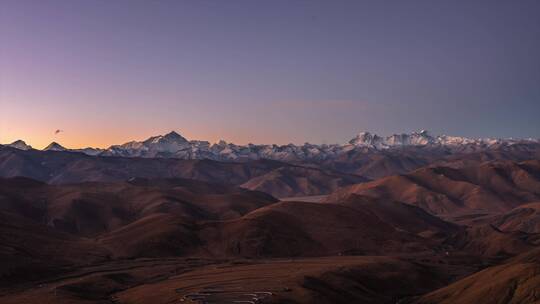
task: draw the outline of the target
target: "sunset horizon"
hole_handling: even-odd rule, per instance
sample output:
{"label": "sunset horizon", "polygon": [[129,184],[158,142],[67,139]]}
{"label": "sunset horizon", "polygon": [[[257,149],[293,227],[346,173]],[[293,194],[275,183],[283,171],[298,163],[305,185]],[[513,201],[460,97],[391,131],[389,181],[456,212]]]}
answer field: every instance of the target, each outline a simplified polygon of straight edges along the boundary
{"label": "sunset horizon", "polygon": [[[424,1],[386,4],[348,0],[337,6],[325,1],[299,2],[278,1],[258,6],[247,0],[226,4],[218,2],[124,1],[22,1],[6,0],[0,6],[0,143],[22,139],[37,147],[43,147],[54,140],[71,147],[105,147],[178,129],[189,138],[216,141],[220,139],[237,143],[341,143],[363,129],[385,134],[427,129],[436,134],[450,134],[469,137],[540,137],[540,123],[536,116],[540,112],[539,89],[540,75],[536,53],[540,53],[537,13],[540,9],[535,1],[523,1],[519,6],[496,0],[487,11],[481,3],[436,4]],[[53,137],[56,129],[65,131]]]}
{"label": "sunset horizon", "polygon": [[[182,130],[170,130],[161,132],[153,133],[149,135],[141,137],[138,133],[136,138],[122,138],[109,144],[100,145],[84,144],[89,142],[84,138],[79,145],[72,146],[64,143],[65,130],[57,129],[56,133],[52,131],[48,142],[43,135],[39,139],[43,144],[34,145],[32,141],[24,138],[15,138],[11,140],[0,141],[0,145],[7,145],[17,141],[22,141],[33,148],[42,150],[52,143],[57,143],[68,149],[74,149],[93,148],[106,149],[112,146],[124,144],[131,142],[143,141],[153,137],[162,136],[171,133],[176,133],[184,137],[190,141],[208,141],[211,145],[224,141],[231,144],[242,145],[254,144],[255,145],[287,145],[291,144],[296,145],[310,144],[319,145],[325,144],[332,145],[345,145],[355,136],[360,133],[368,133],[379,136],[384,137],[395,135],[417,133],[424,131],[435,137],[440,136],[445,136],[460,137],[474,139],[495,139],[536,140],[540,141],[540,138],[528,137],[513,137],[515,136],[505,137],[490,136],[480,137],[468,137],[455,134],[449,134],[443,133],[437,134],[425,129],[414,130],[398,132],[394,132],[389,134],[383,134],[369,130],[360,130],[350,135],[344,140],[340,141],[324,140],[321,142],[312,142],[299,140],[295,142],[289,141],[263,142],[259,142],[252,140],[229,140],[225,138],[212,139],[187,136]],[[71,136],[81,138],[77,134]],[[96,134],[99,138],[102,135]]]}

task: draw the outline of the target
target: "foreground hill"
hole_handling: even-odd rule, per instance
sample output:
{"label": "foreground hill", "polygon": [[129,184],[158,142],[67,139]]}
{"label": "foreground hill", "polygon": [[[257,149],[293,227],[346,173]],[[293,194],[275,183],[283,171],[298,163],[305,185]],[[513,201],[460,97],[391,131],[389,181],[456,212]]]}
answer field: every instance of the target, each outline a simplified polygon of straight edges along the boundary
{"label": "foreground hill", "polygon": [[434,217],[416,207],[399,203],[387,204],[366,203],[353,206],[296,202],[279,202],[274,198],[264,193],[235,187],[184,179],[133,179],[128,182],[71,184],[67,185],[49,185],[23,178],[0,180],[0,210],[23,218],[34,225],[41,225],[80,239],[91,238],[96,247],[107,251],[107,256],[114,257],[207,256],[212,257],[263,257],[316,256],[350,254],[384,254],[401,252],[430,251],[441,242],[441,237],[457,232],[457,227]]}
{"label": "foreground hill", "polygon": [[36,304],[68,303],[72,304],[123,303],[258,303],[316,303],[325,304],[346,303],[393,304],[412,295],[420,295],[446,285],[457,275],[461,275],[468,268],[452,265],[454,260],[446,260],[442,263],[409,261],[400,257],[343,256],[339,257],[249,260],[215,261],[200,259],[133,259],[86,266],[63,276],[58,276],[33,288],[3,293],[0,288],[0,302],[7,304],[15,303]]}
{"label": "foreground hill", "polygon": [[[336,204],[360,210],[368,210],[379,218],[392,225],[398,230],[411,232],[423,237],[443,240],[438,249],[444,248],[450,252],[460,251],[475,255],[487,257],[508,257],[517,255],[532,249],[540,245],[540,234],[517,231],[502,231],[490,223],[491,218],[467,227],[450,223],[430,214],[419,207],[404,203],[381,200],[369,197],[354,194]],[[539,220],[532,215],[530,220]]]}
{"label": "foreground hill", "polygon": [[[500,162],[462,169],[425,168],[404,176],[408,184],[387,184],[393,177],[340,189],[325,202],[318,203],[279,201],[268,194],[228,184],[181,178],[130,178],[126,181],[49,184],[26,178],[0,179],[0,303],[149,303],[251,301],[264,298],[264,303],[392,303],[416,300],[431,304],[455,298],[454,304],[471,299],[480,303],[485,290],[476,288],[476,283],[500,274],[501,297],[512,281],[518,289],[512,296],[516,303],[533,303],[535,265],[534,258],[540,244],[540,235],[531,231],[522,231],[521,227],[533,227],[537,220],[534,203],[519,205],[524,201],[537,198],[537,160],[519,163]],[[460,207],[457,217],[484,211],[466,226],[455,225],[422,208],[439,202]],[[441,195],[441,201],[426,200],[420,204],[400,198],[423,198],[427,190]],[[470,279],[464,277],[487,266],[498,271]],[[318,182],[320,171],[300,168],[300,175],[312,171],[312,183]],[[197,162],[195,166],[220,165],[213,162],[206,164]],[[484,214],[490,203],[495,204],[488,215]],[[416,195],[406,195],[410,186]],[[499,196],[499,201],[486,199]],[[481,291],[469,295],[472,289]],[[268,170],[286,170],[279,167]]]}
{"label": "foreground hill", "polygon": [[[300,202],[280,202],[251,212],[241,218],[224,222],[216,222],[203,224],[201,234],[209,252],[250,257],[268,257],[345,255],[354,254],[387,254],[399,252],[426,251],[434,250],[429,246],[436,246],[436,242],[420,237],[415,234],[417,227],[409,231],[397,228],[402,226],[394,221],[392,216],[380,215],[393,212],[379,210],[379,216],[369,208],[355,209],[338,205]],[[411,216],[417,215],[414,211],[407,214]]]}
{"label": "foreground hill", "polygon": [[[338,205],[297,202],[280,202],[259,208],[240,217],[224,220],[195,220],[164,213],[158,213],[147,216],[119,228],[100,235],[96,240],[102,245],[108,248],[118,256],[126,257],[149,256],[202,256],[216,258],[244,257],[253,258],[351,255],[364,254],[387,254],[409,252],[427,252],[442,251],[439,247],[445,237],[458,232],[458,227],[438,219],[415,207],[407,206],[402,214],[409,217],[405,220],[399,219],[391,208],[371,206],[356,209]],[[436,233],[439,237],[431,237]]]}
{"label": "foreground hill", "polygon": [[387,177],[372,182],[345,187],[335,192],[327,198],[327,202],[338,202],[346,199],[353,194],[384,200],[398,201],[420,207],[433,214],[444,215],[475,212],[476,213],[498,213],[508,211],[522,204],[540,200],[540,161],[534,160],[518,163],[506,161],[502,162],[490,162],[475,166],[457,169],[446,167],[431,167],[423,168],[407,174]]}
{"label": "foreground hill", "polygon": [[118,293],[116,298],[123,303],[155,303],[200,301],[207,303],[287,303],[311,303],[328,304],[342,303],[393,304],[400,299],[410,295],[420,294],[444,284],[450,279],[451,268],[438,267],[430,271],[424,265],[410,262],[400,259],[385,257],[327,257],[318,258],[287,260],[269,260],[262,263],[248,262],[210,267],[206,267],[179,275],[154,285],[144,285]]}
{"label": "foreground hill", "polygon": [[[129,182],[105,183],[90,183],[63,185],[50,185],[24,178],[0,179],[0,255],[2,262],[0,281],[9,284],[34,277],[40,277],[82,264],[109,260],[118,256],[176,256],[184,254],[178,249],[185,242],[179,233],[172,235],[165,234],[170,223],[162,218],[167,217],[182,225],[191,225],[201,220],[215,220],[236,218],[258,208],[277,202],[275,198],[266,194],[225,185],[211,184],[193,180],[180,179],[152,180],[136,179]],[[136,227],[136,234],[118,238],[114,247],[101,239],[110,232],[129,228]],[[143,250],[125,253],[129,246],[129,242],[136,242]],[[186,239],[198,238],[196,231],[189,230]],[[156,218],[155,226],[149,227],[144,224]],[[145,233],[152,233],[153,238],[145,238]]]}
{"label": "foreground hill", "polygon": [[9,286],[19,283],[23,283],[66,271],[77,265],[107,261],[108,251],[95,245],[91,240],[70,235],[22,217],[2,210],[0,214],[0,286]]}
{"label": "foreground hill", "polygon": [[460,303],[465,304],[488,303],[505,304],[540,303],[540,250],[537,249],[526,253],[516,258],[505,264],[488,268],[456,282],[448,286],[427,294],[414,302],[420,304],[429,304],[436,303],[441,304]]}

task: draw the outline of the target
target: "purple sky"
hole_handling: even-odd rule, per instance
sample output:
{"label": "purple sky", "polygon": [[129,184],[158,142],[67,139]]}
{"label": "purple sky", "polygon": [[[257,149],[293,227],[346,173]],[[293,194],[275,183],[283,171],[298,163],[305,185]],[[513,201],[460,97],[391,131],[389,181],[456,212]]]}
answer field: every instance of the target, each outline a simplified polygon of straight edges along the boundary
{"label": "purple sky", "polygon": [[[503,137],[540,137],[540,1],[298,1],[98,1],[47,1],[1,0],[0,5],[0,144],[20,138],[40,148],[55,140],[69,147],[105,146],[175,130],[189,138],[214,141],[221,138],[238,143],[344,142],[363,129],[384,135],[426,128],[436,134]],[[55,135],[56,128],[65,131]]]}

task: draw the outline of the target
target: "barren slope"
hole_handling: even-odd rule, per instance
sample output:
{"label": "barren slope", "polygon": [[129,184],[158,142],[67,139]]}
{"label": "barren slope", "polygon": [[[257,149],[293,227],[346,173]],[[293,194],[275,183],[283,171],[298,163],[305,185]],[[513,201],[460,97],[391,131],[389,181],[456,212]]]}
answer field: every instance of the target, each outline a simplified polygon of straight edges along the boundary
{"label": "barren slope", "polygon": [[433,214],[443,215],[473,212],[482,213],[499,213],[508,211],[522,204],[533,202],[540,199],[540,161],[535,160],[520,163],[506,162],[492,162],[483,164],[479,166],[455,169],[445,167],[423,168],[408,174],[387,177],[372,182],[345,187],[337,191],[328,197],[326,201],[331,202],[339,202],[354,194],[366,196],[384,200],[399,201],[420,207]]}

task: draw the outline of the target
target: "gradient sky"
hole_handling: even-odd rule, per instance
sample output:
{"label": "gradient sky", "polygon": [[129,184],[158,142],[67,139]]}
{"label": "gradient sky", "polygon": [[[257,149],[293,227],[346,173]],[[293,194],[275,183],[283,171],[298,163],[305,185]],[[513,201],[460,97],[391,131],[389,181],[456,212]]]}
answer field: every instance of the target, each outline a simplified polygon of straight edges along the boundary
{"label": "gradient sky", "polygon": [[[215,141],[221,138],[237,143],[331,143],[344,142],[363,129],[384,135],[426,128],[436,134],[502,137],[540,137],[540,0],[503,1],[290,1],[157,1],[1,0],[0,5],[0,144],[22,138],[38,149],[55,140],[68,147],[98,146],[102,147],[176,130],[188,138]],[[55,136],[55,129],[65,130]]]}

